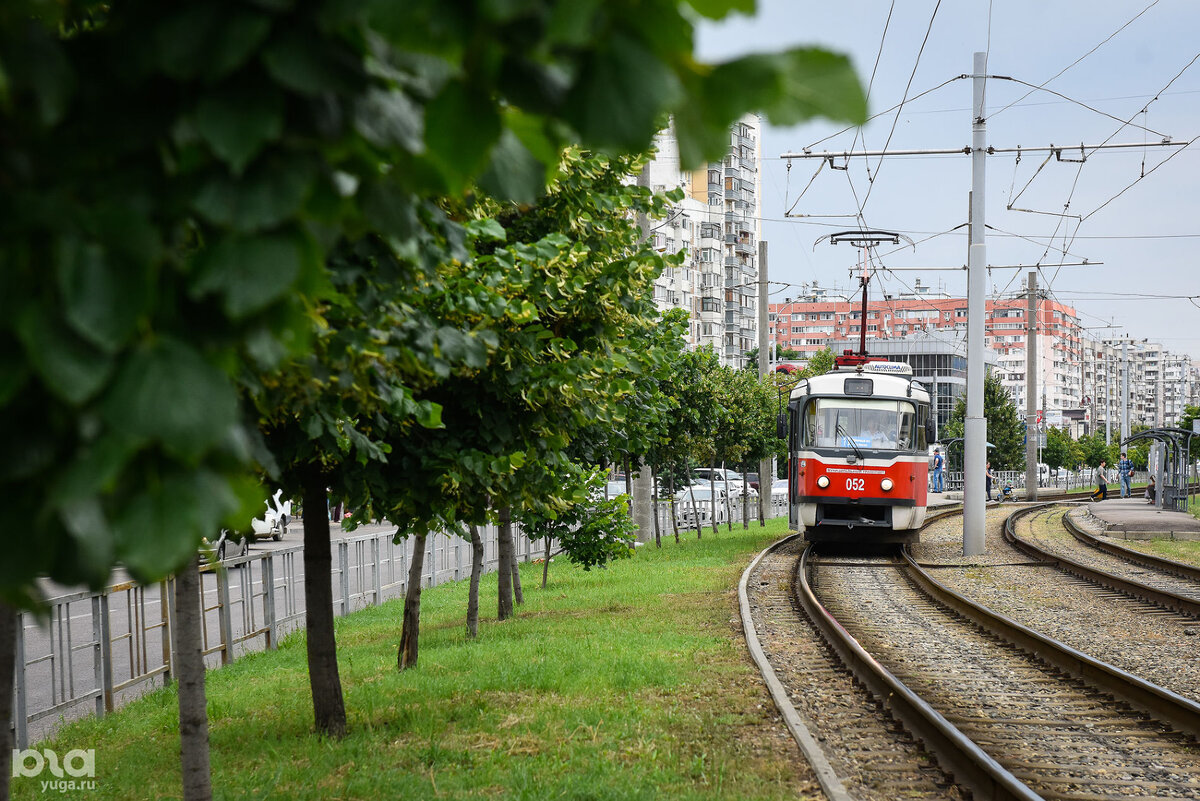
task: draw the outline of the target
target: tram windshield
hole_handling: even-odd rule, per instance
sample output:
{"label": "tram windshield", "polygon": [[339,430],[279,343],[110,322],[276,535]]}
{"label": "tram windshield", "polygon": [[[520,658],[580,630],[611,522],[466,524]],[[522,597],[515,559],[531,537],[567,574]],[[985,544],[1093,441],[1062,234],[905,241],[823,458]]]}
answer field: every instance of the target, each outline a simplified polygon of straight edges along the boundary
{"label": "tram windshield", "polygon": [[810,401],[804,408],[802,436],[804,445],[810,447],[834,447],[882,450],[912,450],[917,418],[914,404],[903,401],[867,398],[817,398]]}

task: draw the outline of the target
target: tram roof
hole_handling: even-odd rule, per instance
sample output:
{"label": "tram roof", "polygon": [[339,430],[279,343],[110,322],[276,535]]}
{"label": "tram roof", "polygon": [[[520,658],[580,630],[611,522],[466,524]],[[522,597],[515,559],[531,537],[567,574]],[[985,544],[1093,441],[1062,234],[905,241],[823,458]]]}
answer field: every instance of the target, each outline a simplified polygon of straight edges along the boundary
{"label": "tram roof", "polygon": [[[796,398],[811,394],[912,398],[928,401],[930,396],[924,385],[914,379],[911,365],[901,362],[881,361],[868,362],[855,366],[840,366],[824,374],[801,380],[792,391],[791,397]],[[871,378],[870,391],[864,392],[861,387],[846,388],[846,379]]]}

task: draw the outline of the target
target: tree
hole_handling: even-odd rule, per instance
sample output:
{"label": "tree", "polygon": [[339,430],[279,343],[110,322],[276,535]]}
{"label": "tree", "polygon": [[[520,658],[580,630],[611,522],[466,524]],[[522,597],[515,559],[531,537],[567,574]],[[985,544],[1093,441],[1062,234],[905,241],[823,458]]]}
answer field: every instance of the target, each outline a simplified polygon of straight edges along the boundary
{"label": "tree", "polygon": [[[779,346],[775,352],[774,358],[784,361],[798,360],[802,358],[801,352],[786,346]],[[745,352],[746,364],[744,369],[755,371],[758,369],[758,348],[756,347]]]}
{"label": "tree", "polygon": [[[0,266],[0,405],[1,488],[30,533],[21,558],[0,566],[0,595],[9,606],[37,606],[36,577],[100,586],[118,561],[140,580],[155,579],[188,563],[203,536],[245,517],[260,503],[253,415],[240,412],[233,377],[247,361],[262,370],[308,350],[310,327],[329,288],[325,259],[338,242],[377,232],[399,253],[421,257],[418,230],[445,229],[454,254],[462,231],[424,216],[430,198],[459,197],[476,185],[495,197],[530,203],[541,193],[565,142],[578,141],[619,153],[646,148],[666,112],[675,114],[685,167],[724,151],[728,126],[746,109],[759,108],[775,123],[792,124],[818,114],[858,121],[866,115],[864,97],[847,59],[811,48],[705,65],[691,58],[691,12],[672,2],[583,4],[537,0],[524,4],[365,3],[351,11],[336,3],[250,5],[192,0],[171,3],[23,0],[0,7]],[[718,18],[738,4],[717,0],[694,9]],[[0,747],[0,773],[5,773],[10,749]]]}
{"label": "tree", "polygon": [[1046,465],[1054,471],[1064,467],[1072,469],[1083,460],[1082,451],[1066,429],[1052,426],[1047,431],[1047,441],[1042,453],[1042,457]]}
{"label": "tree", "polygon": [[1200,406],[1192,405],[1186,405],[1184,410],[1176,425],[1178,427],[1192,432],[1194,420],[1200,419]]}
{"label": "tree", "polygon": [[[779,451],[785,444],[776,436],[777,402],[778,394],[774,384],[769,380],[761,380],[755,371],[741,370],[731,375],[730,392],[726,397],[729,405],[729,419],[736,422],[735,433],[739,446],[740,455],[735,462],[742,471],[754,470],[759,461]],[[744,526],[748,526],[748,498],[744,495],[741,500]],[[764,476],[760,476],[760,492],[770,493],[770,481]]]}
{"label": "tree", "polygon": [[603,468],[588,472],[576,467],[569,472],[570,496],[561,509],[534,502],[522,510],[518,516],[526,535],[533,541],[543,540],[545,548],[542,587],[546,587],[550,562],[555,553],[552,546],[557,541],[560,547],[559,553],[564,553],[570,561],[581,566],[586,571],[594,567],[604,567],[612,560],[631,557],[634,553],[633,524],[628,515],[622,497],[604,499],[604,487],[607,477]]}
{"label": "tree", "polygon": [[801,374],[801,377],[810,377],[823,374],[833,369],[836,357],[831,348],[825,347],[813,355],[809,360]]}
{"label": "tree", "polygon": [[[990,372],[984,378],[984,412],[987,430],[987,439],[994,447],[988,449],[988,459],[995,471],[1021,470],[1025,468],[1024,445],[1025,429],[1012,398],[998,376]],[[941,434],[943,441],[963,436],[966,403],[965,396],[959,399],[949,421],[942,427]]]}
{"label": "tree", "polygon": [[[497,511],[536,508],[564,511],[569,497],[562,481],[572,440],[591,427],[619,423],[619,401],[633,390],[632,358],[624,331],[653,316],[649,289],[663,262],[631,221],[638,211],[661,217],[667,199],[624,181],[640,164],[638,160],[567,151],[562,172],[545,198],[532,208],[496,215],[500,221],[485,218],[469,225],[482,235],[468,239],[469,258],[439,267],[444,279],[485,288],[493,297],[475,311],[436,295],[431,313],[452,329],[473,322],[496,339],[485,361],[467,372],[446,375],[415,396],[440,408],[442,427],[396,429],[387,434],[388,459],[378,470],[358,468],[349,488],[364,514],[385,515],[399,527],[398,537],[422,536],[444,524],[478,524]],[[415,659],[419,618],[410,612],[419,604],[419,582],[412,586],[404,640],[411,650],[400,662],[408,667]],[[500,618],[512,613],[501,594]],[[499,574],[503,582],[512,566],[502,562]],[[498,210],[484,206],[475,211],[489,216]]]}

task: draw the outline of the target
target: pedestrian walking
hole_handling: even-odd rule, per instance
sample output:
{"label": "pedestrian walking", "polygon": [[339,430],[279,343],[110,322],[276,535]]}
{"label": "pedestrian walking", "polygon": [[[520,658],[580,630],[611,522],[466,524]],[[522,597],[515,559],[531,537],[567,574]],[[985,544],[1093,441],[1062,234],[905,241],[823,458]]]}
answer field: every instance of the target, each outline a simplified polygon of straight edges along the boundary
{"label": "pedestrian walking", "polygon": [[992,488],[995,477],[992,471],[990,461],[986,463],[985,478],[985,483],[987,499],[988,501],[992,501]]}
{"label": "pedestrian walking", "polygon": [[1102,460],[1097,469],[1097,489],[1091,496],[1092,501],[1102,501],[1107,499],[1107,473],[1106,462]]}
{"label": "pedestrian walking", "polygon": [[933,492],[938,493],[944,492],[944,458],[940,453],[940,449],[935,447],[934,451],[933,468]]}
{"label": "pedestrian walking", "polygon": [[1132,497],[1131,485],[1133,469],[1133,463],[1127,456],[1126,452],[1122,451],[1120,459],[1118,463],[1118,473],[1122,498]]}

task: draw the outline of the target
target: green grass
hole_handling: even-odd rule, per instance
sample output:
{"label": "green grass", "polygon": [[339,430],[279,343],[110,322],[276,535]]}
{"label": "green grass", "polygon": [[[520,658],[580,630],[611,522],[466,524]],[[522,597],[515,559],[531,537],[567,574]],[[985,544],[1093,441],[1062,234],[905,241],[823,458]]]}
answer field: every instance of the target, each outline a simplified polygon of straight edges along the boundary
{"label": "green grass", "polygon": [[1126,546],[1149,554],[1189,564],[1200,566],[1200,541],[1155,539],[1151,540],[1132,540],[1121,542]]}
{"label": "green grass", "polygon": [[[466,583],[425,590],[422,599],[421,651],[418,668],[401,673],[395,669],[401,606],[397,601],[338,620],[339,661],[351,732],[339,742],[314,735],[302,633],[285,640],[277,651],[253,655],[208,675],[213,787],[219,797],[322,799],[442,798],[583,799],[796,799],[806,785],[795,749],[786,741],[734,623],[737,579],[753,554],[784,532],[784,520],[767,527],[665,543],[660,552],[651,545],[608,569],[584,572],[559,559],[551,567],[549,589],[540,590],[540,565],[523,566],[524,604],[515,620],[495,622],[495,576],[484,577],[480,605],[494,617],[482,621],[478,640],[465,638]],[[95,748],[97,765],[95,799],[166,798],[180,796],[176,697],[168,688],[106,716],[65,726],[55,740],[38,746],[56,749]],[[41,797],[38,779],[16,778],[13,798]]]}

